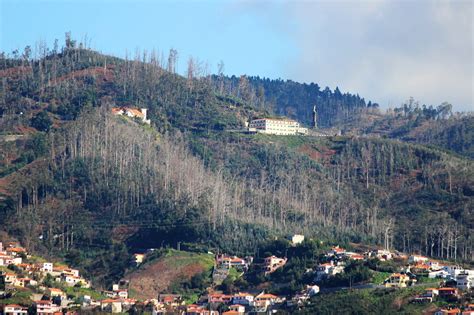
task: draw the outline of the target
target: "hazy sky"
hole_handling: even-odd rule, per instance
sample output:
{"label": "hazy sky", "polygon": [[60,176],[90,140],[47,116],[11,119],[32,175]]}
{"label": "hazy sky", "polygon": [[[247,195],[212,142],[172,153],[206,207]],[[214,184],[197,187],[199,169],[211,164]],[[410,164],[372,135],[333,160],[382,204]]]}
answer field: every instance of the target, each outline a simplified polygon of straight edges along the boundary
{"label": "hazy sky", "polygon": [[127,50],[132,56],[137,49],[157,49],[166,53],[172,47],[178,49],[180,61],[179,72],[184,73],[186,60],[191,55],[209,63],[215,73],[219,60],[225,61],[225,74],[245,74],[317,83],[323,87],[328,86],[333,89],[337,86],[344,92],[356,93],[385,107],[398,105],[411,96],[423,103],[437,105],[444,101],[452,103],[456,110],[474,110],[473,1],[430,1],[426,0],[370,1],[280,1],[150,1],[101,0],[89,1],[68,0],[44,1],[0,0],[0,50],[9,52],[44,39],[51,47],[56,38],[63,42],[65,31],[71,31],[74,38],[80,40],[87,35],[92,47],[106,53],[123,56]]}

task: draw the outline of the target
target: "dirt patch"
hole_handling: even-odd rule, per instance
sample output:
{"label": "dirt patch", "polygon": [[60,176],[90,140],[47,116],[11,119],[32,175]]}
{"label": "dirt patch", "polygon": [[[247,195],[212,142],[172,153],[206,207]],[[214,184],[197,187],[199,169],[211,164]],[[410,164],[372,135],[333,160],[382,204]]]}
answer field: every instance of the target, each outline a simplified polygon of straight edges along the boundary
{"label": "dirt patch", "polygon": [[21,67],[16,67],[4,69],[5,70],[0,70],[0,77],[8,77],[17,76],[30,73],[32,72],[32,68],[31,67],[19,66]]}
{"label": "dirt patch", "polygon": [[94,67],[85,69],[82,70],[74,71],[58,78],[52,81],[51,84],[53,86],[65,81],[72,79],[81,79],[90,76],[94,77],[104,82],[111,81],[114,79],[114,74],[111,68],[106,69],[102,67]]}
{"label": "dirt patch", "polygon": [[297,151],[306,155],[310,158],[316,161],[321,162],[325,162],[330,160],[332,156],[337,152],[326,147],[322,147],[318,148],[320,150],[316,150],[315,148],[308,144],[303,144],[305,145],[300,146]]}
{"label": "dirt patch", "polygon": [[189,259],[189,257],[184,257],[174,256],[161,258],[156,261],[144,266],[128,275],[125,278],[130,281],[130,290],[134,293],[136,298],[145,299],[156,298],[159,293],[168,293],[167,290],[173,282],[191,279],[194,275],[198,274],[206,270],[206,267],[198,262],[186,263]]}

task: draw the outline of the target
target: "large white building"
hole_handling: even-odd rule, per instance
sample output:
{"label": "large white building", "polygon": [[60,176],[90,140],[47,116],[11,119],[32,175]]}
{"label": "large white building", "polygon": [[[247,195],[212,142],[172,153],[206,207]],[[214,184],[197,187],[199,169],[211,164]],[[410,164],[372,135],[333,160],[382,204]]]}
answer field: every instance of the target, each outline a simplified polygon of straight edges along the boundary
{"label": "large white building", "polygon": [[302,128],[297,121],[285,119],[260,118],[251,121],[249,125],[249,131],[256,131],[257,133],[261,133],[279,135],[286,135],[307,134],[307,128]]}

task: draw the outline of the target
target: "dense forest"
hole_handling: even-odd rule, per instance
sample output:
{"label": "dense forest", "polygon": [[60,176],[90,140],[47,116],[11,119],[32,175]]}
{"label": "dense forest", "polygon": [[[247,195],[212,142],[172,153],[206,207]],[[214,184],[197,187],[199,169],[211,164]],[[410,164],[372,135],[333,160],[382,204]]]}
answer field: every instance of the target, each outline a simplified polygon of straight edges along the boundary
{"label": "dense forest", "polygon": [[238,77],[234,76],[228,77],[221,75],[213,76],[214,87],[217,92],[221,94],[231,94],[260,108],[268,110],[278,115],[286,116],[300,121],[311,127],[313,106],[316,106],[317,112],[317,122],[320,127],[331,127],[342,123],[349,118],[366,111],[379,108],[377,103],[367,102],[361,96],[348,93],[342,93],[337,86],[333,92],[329,87],[323,89],[317,84],[313,83],[307,84],[303,84],[289,80],[273,80],[266,78],[242,76]]}
{"label": "dense forest", "polygon": [[[376,127],[364,126],[366,136],[318,137],[248,135],[224,131],[240,127],[251,117],[282,114],[307,122],[310,116],[309,105],[315,97],[321,126],[332,126],[357,113],[367,113],[369,108],[376,110],[377,104],[367,103],[358,96],[327,90],[319,91],[319,86],[255,78],[212,76],[202,71],[190,60],[186,78],[175,73],[177,51],[171,50],[167,59],[155,52],[137,53],[135,57],[122,59],[101,54],[75,42],[68,33],[64,47],[49,49],[43,44],[38,44],[33,57],[30,46],[23,51],[0,55],[0,131],[1,135],[0,194],[0,228],[22,241],[31,250],[47,253],[61,253],[88,272],[100,283],[120,277],[127,263],[125,253],[140,248],[172,246],[182,242],[208,249],[218,248],[238,254],[252,254],[266,238],[297,232],[324,240],[366,242],[404,251],[457,260],[473,260],[474,169],[471,158],[454,154],[450,150],[470,155],[471,118],[442,117],[450,108],[437,108],[433,117],[417,118],[407,113],[383,115]],[[152,126],[109,114],[115,106],[148,107]],[[450,121],[435,133],[410,132],[429,122]],[[408,131],[395,133],[393,126],[381,137],[369,136],[395,120]],[[426,146],[405,141],[431,144]]]}

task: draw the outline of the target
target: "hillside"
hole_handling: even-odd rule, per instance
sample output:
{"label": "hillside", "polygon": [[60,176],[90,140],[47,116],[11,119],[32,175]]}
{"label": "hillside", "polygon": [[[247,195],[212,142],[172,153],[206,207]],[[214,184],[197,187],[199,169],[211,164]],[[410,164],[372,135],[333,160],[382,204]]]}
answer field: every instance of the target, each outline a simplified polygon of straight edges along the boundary
{"label": "hillside", "polygon": [[[36,60],[21,58],[3,58],[0,63],[5,79],[1,81],[0,115],[1,147],[0,211],[1,229],[18,238],[30,249],[48,255],[63,255],[76,262],[94,281],[108,285],[123,276],[127,268],[129,254],[138,249],[174,246],[179,242],[197,244],[203,252],[217,248],[237,254],[254,254],[267,238],[297,232],[327,240],[353,241],[387,245],[405,252],[417,252],[436,257],[470,261],[473,256],[474,169],[472,160],[441,149],[382,137],[321,137],[250,135],[225,131],[242,127],[249,117],[283,114],[307,121],[307,106],[293,114],[283,109],[296,94],[318,90],[314,86],[280,82],[274,83],[283,89],[288,101],[278,110],[232,90],[216,91],[216,77],[186,79],[163,68],[153,56],[144,59],[126,60],[75,47],[70,44],[59,51],[53,51]],[[340,95],[336,91],[329,96],[318,104],[322,125],[333,126],[369,106],[358,96]],[[132,119],[111,115],[111,107],[144,107],[148,109],[151,126]],[[171,280],[156,285],[156,291],[170,285]],[[270,93],[272,82],[265,89]]]}
{"label": "hillside", "polygon": [[[182,283],[190,283],[189,287],[193,288],[194,285],[198,289],[201,285],[198,279],[202,275],[202,279],[209,279],[214,263],[214,257],[213,255],[179,251],[169,250],[155,258],[149,258],[144,265],[142,265],[136,270],[125,275],[125,279],[129,280],[129,289],[132,295],[139,299],[155,298],[158,294],[170,292],[173,293],[182,293]],[[186,292],[189,298],[193,293]]]}

